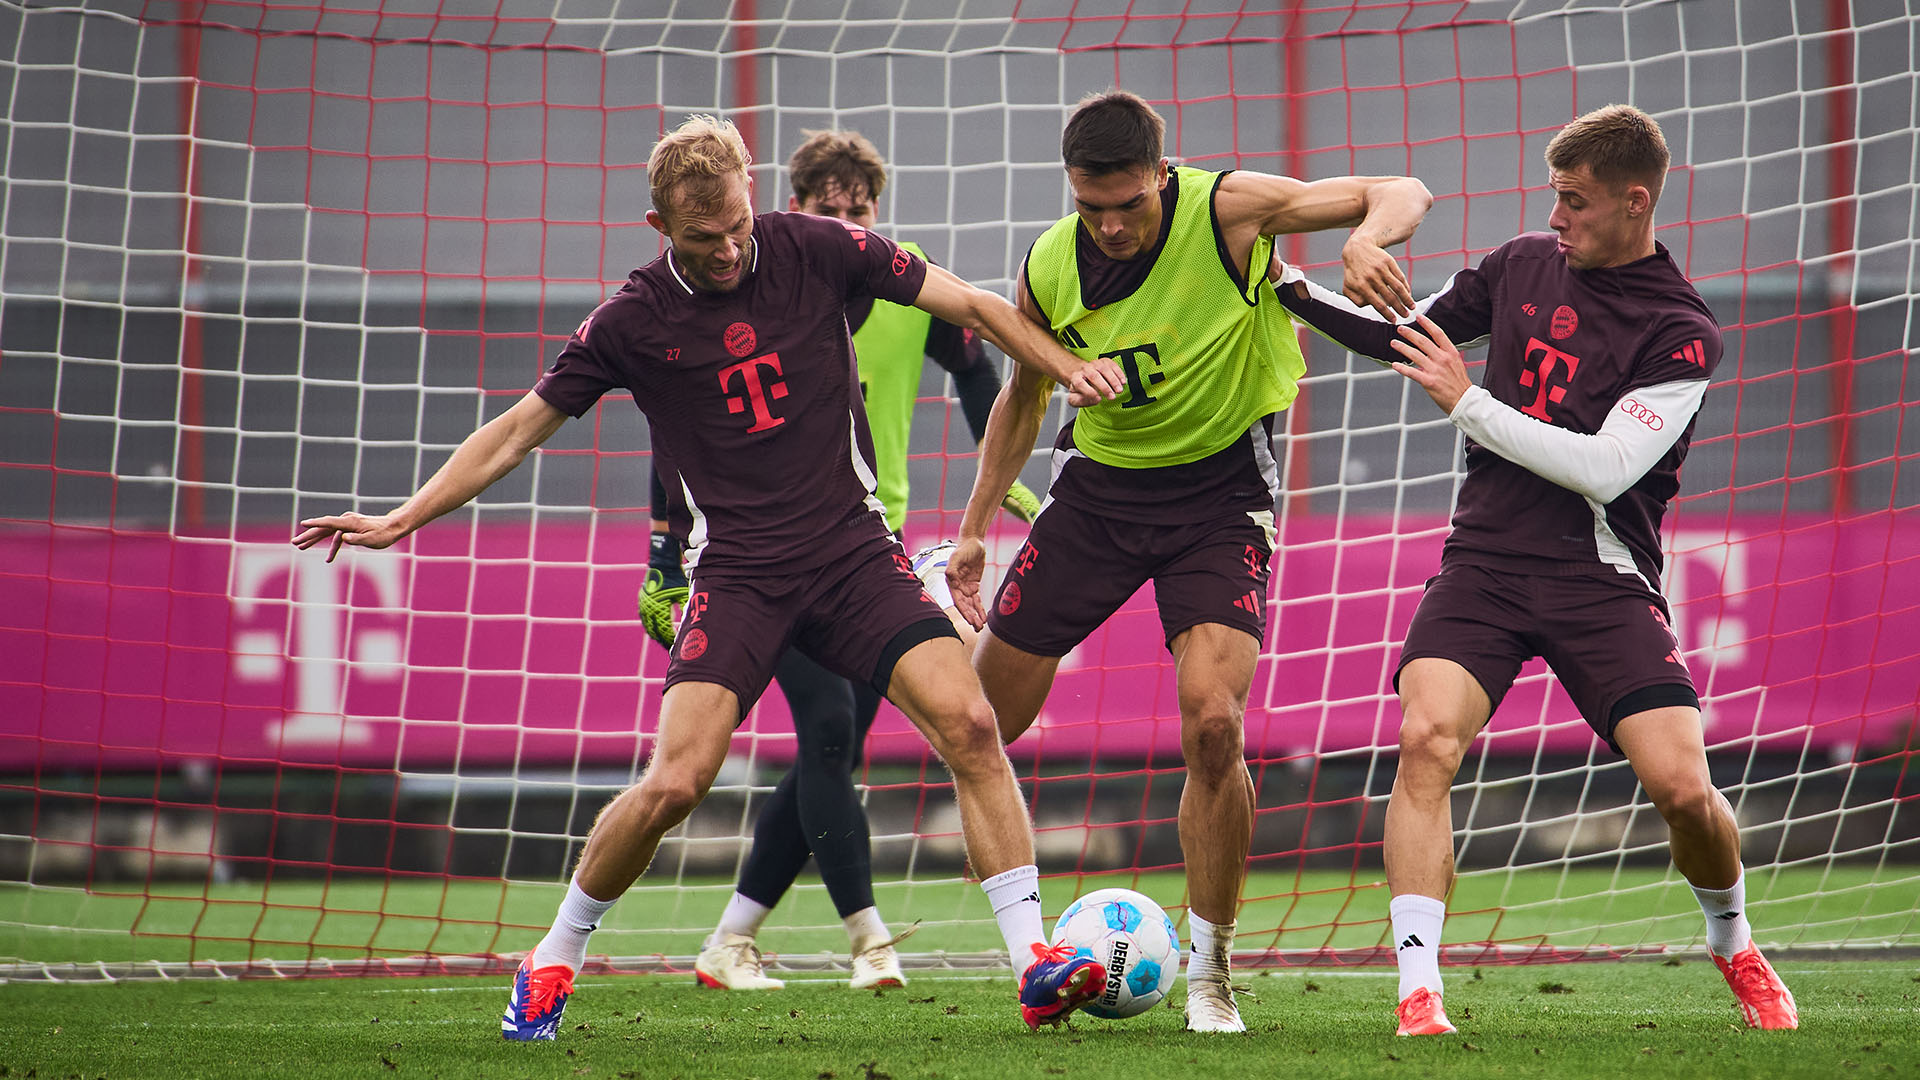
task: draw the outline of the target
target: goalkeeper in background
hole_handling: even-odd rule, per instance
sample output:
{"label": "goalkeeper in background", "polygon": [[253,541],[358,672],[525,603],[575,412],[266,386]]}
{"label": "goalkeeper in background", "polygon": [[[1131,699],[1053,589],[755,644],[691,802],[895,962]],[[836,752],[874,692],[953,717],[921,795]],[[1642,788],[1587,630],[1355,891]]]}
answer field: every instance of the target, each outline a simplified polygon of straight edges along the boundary
{"label": "goalkeeper in background", "polygon": [[[894,943],[874,903],[868,822],[852,780],[881,699],[874,687],[840,678],[797,650],[788,650],[774,669],[774,678],[787,698],[797,737],[796,760],[763,804],[735,893],[695,964],[699,984],[724,989],[778,989],[784,983],[765,974],[756,939],[765,919],[796,880],[810,854],[850,937],[852,989],[905,985]],[[877,490],[890,528],[899,535],[908,509],[908,443],[925,357],[951,374],[966,422],[977,442],[1001,385],[996,361],[976,334],[912,307],[862,297],[848,305],[847,314],[877,469]],[[857,131],[812,131],[788,160],[791,211],[836,218],[870,230],[877,226],[877,203],[888,182],[887,165],[873,144]],[[689,594],[680,559],[687,526],[667,486],[679,484],[657,461],[652,484],[653,539],[645,585],[639,595],[639,612],[650,635],[670,648],[675,636],[675,609]],[[1016,481],[1002,504],[1024,523],[1039,512],[1039,499]],[[945,577],[937,570],[928,577],[930,591],[948,608]],[[898,245],[924,258],[926,253],[909,241]],[[957,625],[970,648],[971,627]],[[915,566],[933,565],[921,556]]]}

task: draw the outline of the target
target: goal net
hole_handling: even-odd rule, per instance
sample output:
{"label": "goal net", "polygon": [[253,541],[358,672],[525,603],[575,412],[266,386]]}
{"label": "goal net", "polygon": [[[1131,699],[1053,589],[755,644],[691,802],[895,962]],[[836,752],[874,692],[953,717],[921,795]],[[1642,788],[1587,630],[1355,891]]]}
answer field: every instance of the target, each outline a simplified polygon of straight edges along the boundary
{"label": "goal net", "polygon": [[[967,0],[955,14],[848,0],[739,0],[721,5],[555,0],[544,9],[427,0],[0,5],[0,961],[11,978],[278,972],[505,970],[545,929],[595,812],[645,765],[666,661],[632,610],[648,550],[648,432],[625,396],[607,399],[477,501],[387,552],[297,553],[287,542],[302,516],[397,505],[476,427],[520,397],[597,300],[662,248],[643,220],[650,145],[691,112],[725,111],[750,138],[758,209],[786,208],[784,160],[810,128],[857,128],[892,162],[880,219],[963,276],[1004,293],[1030,243],[1068,208],[1057,143],[1067,110],[1083,93],[1119,85],[1155,103],[1181,162],[1298,175],[1415,174],[1437,200],[1405,256],[1419,295],[1548,214],[1545,141],[1575,114],[1617,100],[1652,112],[1675,150],[1657,232],[1725,325],[1728,357],[1707,396],[1666,538],[1676,632],[1702,691],[1713,775],[1739,816],[1755,932],[1771,948],[1856,953],[1920,946],[1914,728],[1920,699],[1920,436],[1906,357],[1915,332],[1915,19],[1901,3],[1166,2]],[[1461,467],[1456,434],[1415,386],[1313,339],[1302,394],[1275,446],[1285,476],[1270,614],[1245,726],[1259,809],[1238,942],[1242,964],[1391,963],[1379,845],[1399,719],[1390,681],[1400,638],[1438,554]],[[1650,804],[1536,661],[1472,749],[1455,792],[1458,883],[1445,959],[1474,962],[1699,950],[1701,921]],[[1040,723],[1009,749],[1035,815],[1047,917],[1095,886],[1130,885],[1186,918],[1176,814],[1183,779],[1173,675],[1147,590],[1067,658]],[[879,905],[918,967],[1003,967],[992,915],[966,869],[949,777],[896,710],[884,705],[858,777],[871,818]],[[785,702],[771,688],[739,730],[720,782],[593,939],[595,966],[684,970],[729,894],[758,809],[794,754]],[[973,443],[943,375],[930,365],[912,429],[909,548],[953,532],[973,477]],[[844,965],[845,934],[810,871],[760,939],[778,969]],[[1282,239],[1282,253],[1326,282],[1338,278],[1340,233]],[[995,525],[995,575],[1021,530]]]}

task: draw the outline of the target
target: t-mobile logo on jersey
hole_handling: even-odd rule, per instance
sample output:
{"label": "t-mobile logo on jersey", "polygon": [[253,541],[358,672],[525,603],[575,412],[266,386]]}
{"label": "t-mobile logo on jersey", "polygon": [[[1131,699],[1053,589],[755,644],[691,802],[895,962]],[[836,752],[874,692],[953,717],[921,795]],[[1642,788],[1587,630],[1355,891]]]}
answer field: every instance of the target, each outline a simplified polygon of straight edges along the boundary
{"label": "t-mobile logo on jersey", "polygon": [[[747,429],[749,433],[756,433],[784,424],[784,418],[773,416],[768,402],[786,397],[789,391],[785,383],[777,379],[763,379],[760,368],[769,368],[774,376],[784,376],[778,353],[769,353],[720,369],[718,377],[730,414],[737,414],[751,407],[755,423]],[[735,397],[731,385],[735,374],[739,376],[745,395]]]}
{"label": "t-mobile logo on jersey", "polygon": [[1157,399],[1148,395],[1148,387],[1165,381],[1165,374],[1147,367],[1150,363],[1155,369],[1162,363],[1155,343],[1150,342],[1099,354],[1103,358],[1114,359],[1121,365],[1126,376],[1129,392],[1121,408],[1133,408],[1152,403]]}
{"label": "t-mobile logo on jersey", "polygon": [[1579,365],[1580,358],[1560,350],[1536,338],[1529,337],[1518,385],[1523,389],[1535,391],[1533,401],[1520,409],[1524,412],[1544,422],[1553,422],[1548,406],[1557,404],[1563,399]]}

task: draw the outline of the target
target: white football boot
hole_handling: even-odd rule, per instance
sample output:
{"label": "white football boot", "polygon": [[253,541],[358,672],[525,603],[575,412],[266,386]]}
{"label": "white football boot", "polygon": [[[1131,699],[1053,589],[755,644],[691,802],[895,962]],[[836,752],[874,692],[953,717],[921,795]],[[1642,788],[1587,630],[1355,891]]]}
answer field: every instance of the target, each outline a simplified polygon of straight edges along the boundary
{"label": "white football boot", "polygon": [[1215,975],[1204,975],[1198,978],[1189,977],[1186,1013],[1186,1029],[1193,1032],[1212,1033],[1242,1032],[1246,1030],[1234,1000],[1234,989],[1226,973]]}
{"label": "white football boot", "polygon": [[916,922],[892,938],[866,937],[856,939],[852,945],[850,987],[855,990],[889,987],[904,987],[907,981],[903,973],[894,947],[919,930],[920,922]]}
{"label": "white football boot", "polygon": [[894,947],[900,938],[855,941],[852,945],[850,987],[855,990],[898,987],[905,986],[907,981],[903,973]]}
{"label": "white football boot", "polygon": [[955,542],[946,540],[922,549],[911,557],[910,564],[914,573],[921,581],[927,592],[944,611],[955,606],[946,578],[946,568],[956,549]]}
{"label": "white football boot", "polygon": [[767,976],[764,971],[761,954],[753,937],[728,932],[704,947],[696,959],[695,970],[697,981],[707,988],[735,990],[776,990],[784,987],[784,982]]}

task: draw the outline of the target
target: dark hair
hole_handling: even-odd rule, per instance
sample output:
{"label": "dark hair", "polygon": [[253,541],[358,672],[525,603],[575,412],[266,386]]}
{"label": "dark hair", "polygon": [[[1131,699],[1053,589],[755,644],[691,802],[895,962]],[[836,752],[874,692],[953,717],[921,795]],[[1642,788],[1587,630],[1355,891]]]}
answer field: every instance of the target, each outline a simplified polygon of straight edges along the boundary
{"label": "dark hair", "polygon": [[878,200],[888,181],[885,162],[872,142],[857,131],[802,130],[805,139],[788,160],[789,182],[797,200],[803,203],[836,188],[851,195],[863,190],[869,199]]}
{"label": "dark hair", "polygon": [[1163,159],[1164,120],[1143,98],[1126,91],[1113,90],[1084,97],[1075,108],[1062,135],[1062,158],[1066,167],[1097,176],[1142,167],[1150,168]]}
{"label": "dark hair", "polygon": [[1586,165],[1595,179],[1610,185],[1635,182],[1647,188],[1654,204],[1658,202],[1669,165],[1669,150],[1657,121],[1634,106],[1611,104],[1583,115],[1566,125],[1555,135],[1544,152],[1548,167],[1564,172]]}

